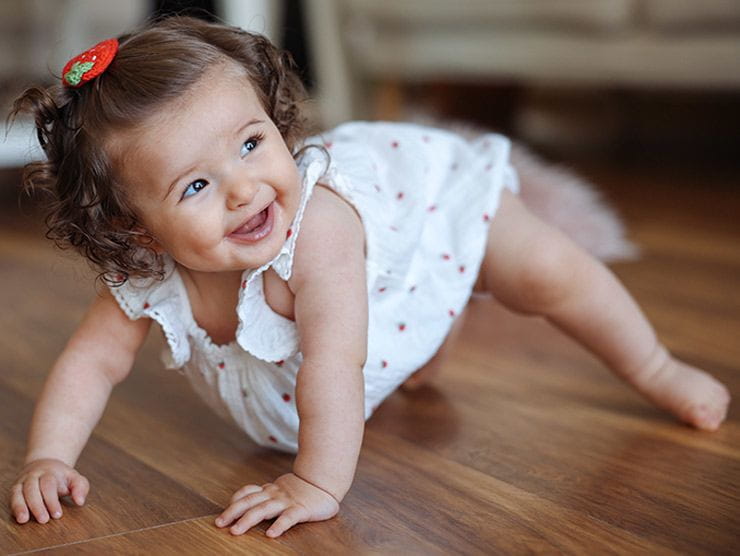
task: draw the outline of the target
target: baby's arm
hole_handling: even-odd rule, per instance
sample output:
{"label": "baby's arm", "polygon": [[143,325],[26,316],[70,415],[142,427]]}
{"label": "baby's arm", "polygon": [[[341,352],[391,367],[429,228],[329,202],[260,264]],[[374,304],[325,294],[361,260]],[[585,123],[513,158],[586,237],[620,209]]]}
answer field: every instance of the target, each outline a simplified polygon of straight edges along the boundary
{"label": "baby's arm", "polygon": [[267,485],[248,485],[239,490],[216,522],[221,528],[239,519],[231,528],[233,534],[241,534],[265,519],[278,518],[266,533],[273,538],[299,522],[324,520],[334,516],[353,479],[364,431],[364,386],[362,370],[366,356],[367,342],[367,297],[364,255],[364,234],[360,220],[349,205],[322,187],[317,187],[302,225],[290,286],[295,295],[295,316],[301,339],[302,365],[297,377],[296,400],[300,420],[298,453],[292,472]]}
{"label": "baby's arm", "polygon": [[41,524],[47,522],[50,515],[55,518],[61,517],[62,511],[58,497],[70,494],[79,506],[83,503],[88,490],[87,480],[78,473],[73,468],[94,427],[101,417],[113,387],[128,375],[135,355],[145,338],[151,322],[148,318],[131,322],[120,309],[108,290],[95,299],[82,322],[55,363],[46,381],[36,406],[30,429],[25,466],[11,490],[11,509],[18,523],[25,523],[30,519],[29,510]]}

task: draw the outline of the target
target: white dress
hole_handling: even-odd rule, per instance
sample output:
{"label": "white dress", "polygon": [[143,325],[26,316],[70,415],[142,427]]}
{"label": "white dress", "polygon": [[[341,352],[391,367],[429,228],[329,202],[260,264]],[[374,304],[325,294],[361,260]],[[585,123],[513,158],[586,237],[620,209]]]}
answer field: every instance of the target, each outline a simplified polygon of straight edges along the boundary
{"label": "white dress", "polygon": [[424,365],[438,351],[454,320],[468,302],[482,259],[490,220],[495,214],[503,188],[518,191],[517,177],[508,161],[510,142],[505,138],[491,133],[470,142],[446,131],[409,124],[352,122],[308,140],[306,144],[323,145],[330,156],[330,165],[321,149],[309,148],[299,162],[303,195],[288,238],[277,257],[262,267],[244,271],[237,309],[239,323],[234,343],[216,346],[194,320],[184,285],[172,260],[166,260],[166,278],[162,281],[134,279],[110,290],[130,319],[149,317],[160,323],[170,348],[163,354],[167,368],[180,369],[209,406],[226,418],[234,420],[256,443],[292,452],[297,450],[298,419],[294,391],[302,357],[295,323],[270,310],[263,294],[263,272],[271,266],[284,281],[291,276],[294,251],[304,210],[317,182],[327,185],[354,206],[362,220],[366,236],[366,269],[369,309],[367,362],[364,367],[366,417],[412,373]]}

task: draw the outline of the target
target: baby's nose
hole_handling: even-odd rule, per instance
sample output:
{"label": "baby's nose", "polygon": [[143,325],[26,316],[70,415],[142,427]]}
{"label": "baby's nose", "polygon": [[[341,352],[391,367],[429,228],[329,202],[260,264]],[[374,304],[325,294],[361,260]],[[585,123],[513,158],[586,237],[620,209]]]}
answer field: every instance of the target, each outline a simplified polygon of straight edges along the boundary
{"label": "baby's nose", "polygon": [[227,200],[228,208],[232,210],[249,205],[252,201],[257,193],[258,187],[256,180],[250,179],[242,175],[229,180],[227,187]]}

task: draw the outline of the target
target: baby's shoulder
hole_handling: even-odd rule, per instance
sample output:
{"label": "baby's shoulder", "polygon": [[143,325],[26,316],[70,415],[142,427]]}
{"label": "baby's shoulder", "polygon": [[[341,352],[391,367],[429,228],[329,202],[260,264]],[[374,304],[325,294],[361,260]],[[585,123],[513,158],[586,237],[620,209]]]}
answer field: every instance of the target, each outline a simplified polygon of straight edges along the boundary
{"label": "baby's shoulder", "polygon": [[352,264],[356,261],[364,261],[364,229],[360,218],[356,211],[348,202],[332,189],[319,183],[315,188],[306,207],[297,241],[293,269],[293,278],[300,279],[324,266],[333,266],[337,264]]}
{"label": "baby's shoulder", "polygon": [[354,207],[338,193],[333,189],[318,182],[315,188],[306,208],[301,227],[301,232],[297,242],[297,247],[319,248],[323,249],[345,245],[353,245],[362,240],[364,235],[364,231],[361,220]]}

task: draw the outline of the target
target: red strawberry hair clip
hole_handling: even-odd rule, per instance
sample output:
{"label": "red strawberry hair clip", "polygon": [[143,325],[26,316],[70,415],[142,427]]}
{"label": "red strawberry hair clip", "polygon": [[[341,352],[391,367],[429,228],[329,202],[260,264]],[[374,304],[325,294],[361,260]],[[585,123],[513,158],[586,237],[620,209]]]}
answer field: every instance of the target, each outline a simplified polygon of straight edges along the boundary
{"label": "red strawberry hair clip", "polygon": [[76,88],[91,80],[104,72],[114,58],[118,50],[119,43],[117,39],[113,38],[103,41],[71,59],[64,67],[62,73],[62,81],[63,85]]}

